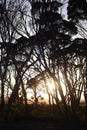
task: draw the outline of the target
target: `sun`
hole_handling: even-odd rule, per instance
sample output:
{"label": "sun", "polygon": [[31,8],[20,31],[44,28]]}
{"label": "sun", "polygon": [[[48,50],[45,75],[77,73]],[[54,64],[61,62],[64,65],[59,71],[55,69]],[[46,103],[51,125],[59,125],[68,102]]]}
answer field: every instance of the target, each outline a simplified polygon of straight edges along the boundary
{"label": "sun", "polygon": [[[52,96],[56,96],[55,95],[57,89],[58,97],[60,100],[61,98],[59,91],[59,85],[55,83],[57,82],[52,79],[54,78],[49,78],[46,83],[47,85],[47,89],[48,93]],[[64,83],[62,75],[59,76],[61,76],[60,79],[60,86],[62,89],[64,96],[66,95],[66,87]]]}
{"label": "sun", "polygon": [[[43,99],[43,100],[47,102],[48,99],[49,101],[49,95],[50,97],[55,99],[56,97],[56,93],[59,100],[61,100],[61,96],[59,91],[59,87],[57,81],[53,81],[55,80],[51,77],[47,77],[49,78],[46,78],[45,83],[45,85],[43,81],[41,85],[40,83],[39,86],[37,86],[38,91],[37,89],[37,95],[40,94]],[[62,89],[64,96],[66,95],[66,86],[65,86],[62,74],[60,74],[60,86]],[[33,95],[34,97],[33,93],[33,90],[29,89],[27,91],[27,98],[30,99]],[[43,91],[43,90],[43,85],[45,89],[45,91]]]}

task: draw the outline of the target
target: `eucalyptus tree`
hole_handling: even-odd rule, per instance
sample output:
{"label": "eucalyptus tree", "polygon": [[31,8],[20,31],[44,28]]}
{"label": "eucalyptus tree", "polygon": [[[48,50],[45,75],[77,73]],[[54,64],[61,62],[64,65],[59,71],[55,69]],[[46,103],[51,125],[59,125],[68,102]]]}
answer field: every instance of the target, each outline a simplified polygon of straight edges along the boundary
{"label": "eucalyptus tree", "polygon": [[[5,105],[4,104],[4,85],[7,71],[10,58],[10,51],[11,47],[10,49],[10,44],[14,39],[15,31],[13,27],[14,26],[18,27],[17,26],[17,24],[15,25],[15,21],[17,18],[17,9],[16,11],[11,13],[12,9],[11,11],[12,8],[9,7],[12,7],[14,4],[14,2],[9,1],[9,2],[5,0],[3,1],[1,1],[0,4],[0,40],[1,44],[0,42],[1,59],[1,106]],[[16,7],[16,5],[15,5],[13,10],[14,11],[14,9],[16,9]],[[19,19],[18,20],[19,22]]]}
{"label": "eucalyptus tree", "polygon": [[29,79],[29,77],[28,77],[27,82],[26,86],[27,84],[27,89],[31,89],[33,91],[32,96],[33,100],[34,98],[35,110],[37,107],[37,105],[39,101],[40,98],[40,100],[44,98],[42,97],[41,92],[42,94],[45,90],[44,83],[44,79],[43,74],[44,76],[45,71],[40,72],[38,75],[37,73],[35,77],[34,75],[34,77]]}
{"label": "eucalyptus tree", "polygon": [[83,57],[84,61],[84,71],[85,69],[84,74],[84,95],[86,103],[86,108],[87,106],[87,31],[86,27],[87,21],[87,9],[86,11],[87,1],[85,0],[80,0],[72,1],[74,0],[69,0],[68,7],[68,17],[70,21],[72,20],[75,25],[76,23],[76,25],[78,28],[78,34],[80,34],[81,38],[78,39],[77,37],[76,40],[73,41],[74,43],[73,47],[79,56],[80,58],[80,56]]}
{"label": "eucalyptus tree", "polygon": [[77,29],[74,24],[70,21],[67,21],[63,19],[60,13],[60,8],[63,4],[58,1],[31,1],[31,9],[32,19],[34,27],[36,38],[36,55],[39,55],[39,63],[40,67],[42,65],[43,67],[49,74],[54,80],[56,82],[58,90],[60,94],[64,107],[64,112],[66,115],[67,111],[67,106],[64,95],[61,84],[60,85],[59,70],[61,65],[64,64],[63,59],[64,61],[64,56],[67,54],[63,51],[70,46],[71,42],[71,37],[72,35],[77,33]]}
{"label": "eucalyptus tree", "polygon": [[[20,42],[15,39],[19,39],[17,38],[22,37],[24,34],[26,37],[30,36],[29,35],[25,27],[26,23],[25,18],[25,16],[27,9],[28,4],[27,1],[22,1],[15,0],[11,1],[5,0],[1,0],[0,3],[0,60],[1,58],[0,65],[0,70],[1,76],[0,74],[1,86],[1,107],[3,107],[4,103],[4,93],[5,87],[6,77],[8,77],[8,75],[7,70],[8,72],[10,67],[16,68],[15,69],[18,74],[18,62],[17,60],[20,56],[23,61],[21,54],[22,56],[23,48],[27,45],[23,45],[23,47],[21,42],[20,44],[21,40]],[[26,50],[27,54],[25,55],[27,55],[29,50]],[[23,41],[22,39],[23,44],[26,44]],[[21,64],[23,63],[20,60]],[[17,81],[17,77],[16,75],[16,79]],[[26,39],[28,39],[27,38],[23,37]],[[30,53],[28,54],[31,54],[31,50]],[[17,66],[16,64],[17,62]],[[15,90],[15,87],[14,88]],[[13,91],[12,92],[13,94]]]}

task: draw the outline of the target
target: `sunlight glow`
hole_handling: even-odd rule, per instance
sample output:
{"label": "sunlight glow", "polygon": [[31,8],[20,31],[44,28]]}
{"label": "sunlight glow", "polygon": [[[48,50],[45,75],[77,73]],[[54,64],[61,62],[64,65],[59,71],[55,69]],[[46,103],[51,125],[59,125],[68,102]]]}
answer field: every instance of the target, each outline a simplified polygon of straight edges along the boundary
{"label": "sunlight glow", "polygon": [[[58,86],[56,88],[55,83],[55,81],[51,78],[49,78],[48,82],[47,80],[47,85],[49,93],[53,96],[55,96],[55,91],[57,88],[58,98],[61,99],[61,97],[59,93]],[[60,83],[61,86],[60,87],[62,88],[64,96],[66,95],[66,89],[65,84],[64,84],[62,75],[59,76],[61,77],[60,80],[61,78]]]}
{"label": "sunlight glow", "polygon": [[[61,97],[60,93],[59,88],[61,88],[64,96],[67,96],[68,92],[64,78],[64,76],[60,71],[59,73],[59,77],[56,76],[56,77],[58,81],[54,81],[53,78],[50,77],[46,79],[46,84],[43,84],[45,82],[41,82],[43,83],[41,84],[38,84],[36,91],[37,93],[37,98],[39,94],[41,97],[42,98],[39,98],[38,102],[44,102],[42,101],[46,102],[48,105],[49,101],[49,96],[50,94],[51,101],[56,99],[57,97],[60,102],[62,100]],[[34,94],[32,89],[28,89],[27,92],[27,99],[31,99],[32,101],[32,98],[30,97],[34,97]],[[84,96],[82,93],[81,100],[84,100]],[[42,89],[45,88],[44,90]],[[42,99],[43,97],[43,100]]]}

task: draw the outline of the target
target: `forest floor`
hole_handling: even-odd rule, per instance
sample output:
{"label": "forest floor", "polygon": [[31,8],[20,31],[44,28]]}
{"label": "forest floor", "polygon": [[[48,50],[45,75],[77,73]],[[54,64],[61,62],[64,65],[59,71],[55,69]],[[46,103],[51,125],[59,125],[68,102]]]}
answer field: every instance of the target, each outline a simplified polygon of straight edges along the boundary
{"label": "forest floor", "polygon": [[35,110],[31,107],[31,108],[30,110],[30,106],[27,112],[25,111],[23,106],[21,106],[19,110],[19,107],[18,109],[13,107],[8,119],[3,121],[4,117],[3,119],[3,113],[0,113],[0,130],[87,130],[87,118],[85,109],[83,108],[84,107],[80,108],[80,112],[78,112],[78,119],[74,118],[75,119],[70,118],[73,116],[69,114],[71,113],[68,110],[68,113],[70,116],[69,120],[63,117],[62,119],[62,116],[58,116],[58,115],[57,111],[58,112],[55,107],[51,110],[50,108],[50,111],[48,106],[45,106],[45,109],[43,106],[38,108],[39,109]]}
{"label": "forest floor", "polygon": [[0,126],[0,130],[87,130],[87,122],[85,121],[75,121],[77,120],[71,121],[64,120],[60,121],[62,120],[59,120],[55,119],[57,120],[50,118],[34,118],[27,120],[21,119],[21,121],[19,120],[12,121],[10,120],[6,122],[1,123]]}

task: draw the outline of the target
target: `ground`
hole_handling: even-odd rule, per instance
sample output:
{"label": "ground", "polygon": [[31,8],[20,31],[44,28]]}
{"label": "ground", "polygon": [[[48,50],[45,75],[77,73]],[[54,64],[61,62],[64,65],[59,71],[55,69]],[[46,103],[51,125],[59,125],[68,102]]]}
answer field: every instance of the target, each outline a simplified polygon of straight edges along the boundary
{"label": "ground", "polygon": [[3,113],[0,113],[0,130],[87,130],[87,118],[85,108],[81,107],[78,113],[77,112],[77,117],[79,118],[72,118],[72,115],[69,110],[68,113],[69,113],[69,117],[68,119],[64,118],[64,114],[63,116],[58,116],[58,112],[56,108],[54,107],[50,108],[47,106],[38,106],[38,108],[37,109],[33,109],[33,107],[30,108],[30,105],[27,109],[27,113],[24,106],[20,106],[22,107],[12,107],[11,112],[9,114],[8,119],[4,120],[5,118],[3,117],[4,113],[4,110]]}
{"label": "ground", "polygon": [[8,121],[0,124],[0,130],[87,130],[87,125],[86,121],[82,122],[83,121],[66,121],[68,120],[61,121],[50,118],[51,119],[43,118],[45,119],[37,118],[39,119],[35,118],[35,119],[33,118],[29,120],[24,120],[22,119],[21,121],[17,120],[13,121]]}

